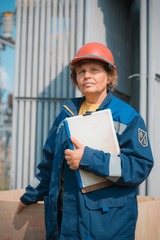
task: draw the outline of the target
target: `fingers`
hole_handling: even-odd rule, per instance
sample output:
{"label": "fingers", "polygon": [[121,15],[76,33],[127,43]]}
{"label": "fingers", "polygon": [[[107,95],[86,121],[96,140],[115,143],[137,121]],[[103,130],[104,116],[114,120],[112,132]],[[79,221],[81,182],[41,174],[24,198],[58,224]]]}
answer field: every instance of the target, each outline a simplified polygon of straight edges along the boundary
{"label": "fingers", "polygon": [[[65,152],[65,159],[67,160],[67,164],[70,165],[72,164],[72,160],[71,153],[69,149],[68,148]],[[69,151],[68,152],[68,150],[69,150]]]}
{"label": "fingers", "polygon": [[77,149],[72,151],[72,150],[67,149],[65,152],[66,156],[65,154],[65,158],[67,161],[67,163],[72,170],[75,170],[79,168],[79,166],[83,153],[83,149]]}
{"label": "fingers", "polygon": [[23,204],[20,200],[20,202],[17,208],[16,213],[20,213],[26,206],[27,208],[27,205]]}
{"label": "fingers", "polygon": [[66,156],[70,156],[72,154],[73,150],[67,149],[66,149],[64,153],[65,153]]}
{"label": "fingers", "polygon": [[85,147],[77,140],[73,137],[71,136],[70,138],[73,144],[76,148],[75,150],[66,149],[65,152],[65,158],[67,161],[68,166],[69,164],[70,169],[75,170],[76,170],[80,167],[79,166],[83,153]]}
{"label": "fingers", "polygon": [[84,147],[83,146],[79,141],[72,136],[71,135],[70,139],[77,149],[80,148]]}
{"label": "fingers", "polygon": [[79,161],[77,160],[73,160],[69,159],[68,161],[67,159],[67,163],[70,169],[75,170],[77,170],[79,167]]}

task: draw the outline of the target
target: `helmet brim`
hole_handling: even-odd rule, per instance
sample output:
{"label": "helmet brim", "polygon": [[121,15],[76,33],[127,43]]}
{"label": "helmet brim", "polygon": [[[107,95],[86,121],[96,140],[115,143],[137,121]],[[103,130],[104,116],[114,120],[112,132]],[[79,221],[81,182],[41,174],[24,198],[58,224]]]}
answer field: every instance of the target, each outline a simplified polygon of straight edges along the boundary
{"label": "helmet brim", "polygon": [[106,58],[94,55],[85,55],[81,57],[76,57],[72,60],[71,65],[73,65],[78,62],[84,60],[95,60],[104,62],[108,64],[109,64],[109,65],[111,69],[114,68],[116,69],[116,66],[114,65]]}

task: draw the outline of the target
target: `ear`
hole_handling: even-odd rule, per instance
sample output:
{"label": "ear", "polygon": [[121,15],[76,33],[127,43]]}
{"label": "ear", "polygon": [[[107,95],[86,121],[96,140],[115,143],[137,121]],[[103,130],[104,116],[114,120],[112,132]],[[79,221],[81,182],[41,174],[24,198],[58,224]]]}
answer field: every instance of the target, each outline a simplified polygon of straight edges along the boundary
{"label": "ear", "polygon": [[111,83],[112,81],[111,77],[109,77],[108,73],[107,76],[107,85]]}

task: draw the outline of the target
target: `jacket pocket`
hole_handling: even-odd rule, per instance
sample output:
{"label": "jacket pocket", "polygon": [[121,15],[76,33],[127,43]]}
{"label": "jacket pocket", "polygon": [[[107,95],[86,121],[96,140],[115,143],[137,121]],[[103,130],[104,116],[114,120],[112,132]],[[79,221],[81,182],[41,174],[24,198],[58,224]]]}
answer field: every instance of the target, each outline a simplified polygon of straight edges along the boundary
{"label": "jacket pocket", "polygon": [[115,240],[134,239],[134,231],[130,230],[130,225],[129,221],[130,217],[130,213],[128,211],[128,204],[127,197],[125,196],[117,198],[112,198],[112,197],[105,199],[99,199],[93,200],[86,195],[84,196],[86,208],[88,209],[88,216],[89,222],[90,236],[94,239],[99,240],[103,239],[110,240],[110,239]]}
{"label": "jacket pocket", "polygon": [[86,207],[90,210],[102,210],[106,208],[123,207],[126,203],[127,199],[126,197],[114,198],[103,199],[102,197],[102,199],[92,200],[92,199],[85,196],[84,195]]}

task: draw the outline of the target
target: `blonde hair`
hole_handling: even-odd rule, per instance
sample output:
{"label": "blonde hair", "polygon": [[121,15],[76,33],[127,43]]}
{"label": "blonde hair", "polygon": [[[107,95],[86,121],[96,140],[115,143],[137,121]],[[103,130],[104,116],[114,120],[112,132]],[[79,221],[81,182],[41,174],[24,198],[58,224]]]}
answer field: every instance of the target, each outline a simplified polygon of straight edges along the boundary
{"label": "blonde hair", "polygon": [[77,82],[77,77],[76,68],[81,66],[86,63],[90,62],[94,62],[93,61],[98,63],[102,64],[102,65],[104,68],[107,74],[108,79],[110,83],[108,84],[107,85],[107,91],[111,90],[112,92],[117,85],[117,80],[118,78],[117,71],[114,67],[110,68],[109,64],[106,63],[102,61],[95,60],[91,60],[87,59],[89,60],[83,60],[79,61],[72,65],[73,64],[70,64],[71,72],[70,76],[74,87],[76,87],[78,85]]}

